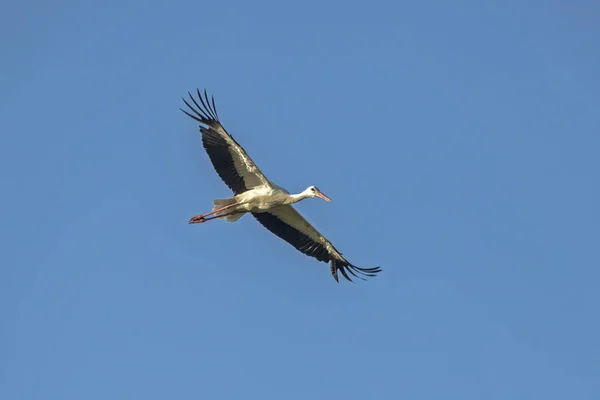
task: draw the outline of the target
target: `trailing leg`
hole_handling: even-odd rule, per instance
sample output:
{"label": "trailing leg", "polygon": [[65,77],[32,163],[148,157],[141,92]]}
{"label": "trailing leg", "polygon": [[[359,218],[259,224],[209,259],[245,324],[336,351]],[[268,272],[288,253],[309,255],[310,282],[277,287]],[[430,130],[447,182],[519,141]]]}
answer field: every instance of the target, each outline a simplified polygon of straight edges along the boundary
{"label": "trailing leg", "polygon": [[[227,220],[232,222],[238,219],[241,215],[236,218],[231,216],[234,214],[238,214],[238,212],[227,213],[223,214],[222,212],[234,207],[243,204],[235,200],[235,198],[228,198],[226,199],[218,199],[213,201],[214,206],[211,212],[194,216],[189,221],[190,224],[204,222],[212,219],[221,217],[228,216]],[[206,218],[209,216],[215,214],[215,217]]]}
{"label": "trailing leg", "polygon": [[208,216],[199,215],[192,217],[189,221],[190,224],[203,223],[215,219],[219,218],[223,218],[229,222],[234,222],[243,216],[247,212],[240,212],[234,211],[234,212],[213,216]]}

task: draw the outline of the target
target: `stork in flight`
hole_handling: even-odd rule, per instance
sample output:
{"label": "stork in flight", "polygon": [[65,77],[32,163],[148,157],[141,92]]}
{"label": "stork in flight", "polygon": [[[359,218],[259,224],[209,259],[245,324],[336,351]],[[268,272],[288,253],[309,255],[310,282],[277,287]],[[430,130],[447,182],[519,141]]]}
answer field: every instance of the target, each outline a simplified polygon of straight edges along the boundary
{"label": "stork in flight", "polygon": [[203,98],[198,88],[197,93],[201,106],[188,91],[189,97],[196,107],[191,106],[184,98],[183,100],[192,113],[179,109],[200,124],[203,145],[216,171],[223,181],[234,193],[233,197],[214,200],[212,212],[195,216],[188,220],[190,224],[201,223],[218,218],[231,222],[236,221],[248,212],[261,224],[275,235],[286,241],[301,252],[318,260],[330,264],[330,272],[338,283],[338,270],[348,281],[352,281],[347,272],[358,278],[366,280],[357,274],[371,277],[380,272],[382,268],[360,268],[350,263],[326,238],[295,210],[292,204],[310,197],[316,197],[331,203],[331,199],[314,186],[309,187],[301,193],[292,194],[267,179],[245,151],[220,123],[214,101],[214,95],[210,103],[205,89]]}

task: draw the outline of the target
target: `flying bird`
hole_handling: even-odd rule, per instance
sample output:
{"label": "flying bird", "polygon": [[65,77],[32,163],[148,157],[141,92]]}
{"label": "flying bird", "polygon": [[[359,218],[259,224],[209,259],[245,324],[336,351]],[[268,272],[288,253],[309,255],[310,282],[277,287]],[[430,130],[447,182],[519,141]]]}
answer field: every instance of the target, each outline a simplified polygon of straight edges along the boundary
{"label": "flying bird", "polygon": [[310,186],[300,193],[292,194],[268,179],[238,143],[225,129],[219,120],[213,96],[209,99],[205,89],[203,97],[197,88],[198,102],[190,92],[188,94],[194,106],[181,98],[190,111],[179,109],[199,123],[203,145],[217,173],[224,182],[234,193],[233,197],[214,200],[211,212],[194,216],[189,220],[190,224],[202,223],[219,218],[233,223],[247,213],[251,213],[254,218],[268,230],[294,247],[301,252],[322,262],[329,263],[332,276],[339,283],[338,270],[348,281],[352,281],[347,272],[357,278],[365,280],[362,276],[372,277],[381,271],[381,267],[369,268],[360,268],[352,264],[316,229],[291,205],[307,198],[318,198],[331,203],[331,199],[315,186]]}

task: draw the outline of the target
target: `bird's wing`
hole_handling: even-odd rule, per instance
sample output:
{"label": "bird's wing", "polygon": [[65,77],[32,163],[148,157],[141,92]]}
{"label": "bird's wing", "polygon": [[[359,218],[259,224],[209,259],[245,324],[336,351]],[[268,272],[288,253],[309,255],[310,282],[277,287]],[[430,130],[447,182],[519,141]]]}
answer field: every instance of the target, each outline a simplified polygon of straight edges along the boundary
{"label": "bird's wing", "polygon": [[352,281],[346,272],[348,271],[354,276],[365,280],[356,273],[366,276],[375,276],[376,273],[381,271],[380,267],[366,269],[357,267],[348,262],[336,248],[291,205],[283,205],[262,213],[251,213],[261,224],[270,231],[293,246],[302,253],[315,258],[319,261],[330,263],[331,272],[336,281],[338,281],[338,269],[347,280]]}
{"label": "bird's wing", "polygon": [[193,113],[192,114],[182,109],[180,110],[201,124],[200,129],[202,136],[202,143],[216,171],[224,182],[236,195],[258,186],[265,185],[271,185],[269,181],[239,144],[224,128],[219,120],[213,97],[210,103],[205,89],[203,98],[198,89],[197,94],[201,105],[195,100],[191,93],[187,92],[196,108],[191,105],[184,99],[182,100]]}

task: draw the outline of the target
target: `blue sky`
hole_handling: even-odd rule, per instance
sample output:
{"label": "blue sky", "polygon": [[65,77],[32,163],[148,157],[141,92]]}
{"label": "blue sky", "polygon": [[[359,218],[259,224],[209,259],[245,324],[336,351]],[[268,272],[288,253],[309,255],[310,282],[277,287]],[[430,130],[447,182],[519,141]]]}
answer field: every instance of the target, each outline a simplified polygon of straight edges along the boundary
{"label": "blue sky", "polygon": [[[593,1],[331,2],[61,2],[9,3],[0,17],[2,60],[0,67],[0,173],[3,181],[0,286],[0,399],[348,399],[600,399],[599,244],[600,54],[598,50],[600,6]],[[302,255],[247,216],[235,223],[186,224],[190,216],[210,210],[213,199],[231,195],[204,154],[196,124],[178,110],[187,91],[200,87],[214,95],[222,122],[270,178],[294,193],[315,184],[334,201],[307,200],[297,206],[355,265],[383,266],[383,273],[368,282],[335,284],[326,265]]]}

